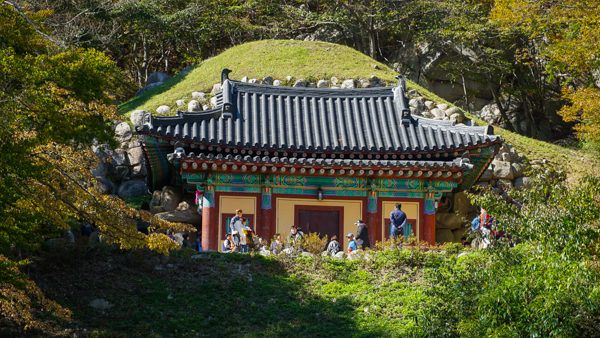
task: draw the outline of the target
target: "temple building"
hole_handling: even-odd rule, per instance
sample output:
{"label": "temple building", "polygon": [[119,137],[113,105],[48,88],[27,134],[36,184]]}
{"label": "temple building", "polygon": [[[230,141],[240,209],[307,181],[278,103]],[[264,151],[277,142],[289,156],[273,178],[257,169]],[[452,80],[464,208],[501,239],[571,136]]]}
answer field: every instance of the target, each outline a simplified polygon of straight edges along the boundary
{"label": "temple building", "polygon": [[405,92],[405,82],[400,78],[397,87],[348,89],[284,87],[234,81],[228,78],[229,70],[223,70],[221,78],[221,91],[216,96],[216,107],[200,112],[179,112],[174,116],[149,116],[138,132],[142,135],[149,172],[149,183],[153,190],[168,184],[180,187],[184,192],[195,196],[203,223],[197,225],[201,232],[203,249],[217,250],[225,236],[228,222],[237,209],[242,209],[251,226],[259,236],[269,239],[279,231],[285,238],[292,225],[298,225],[306,233],[315,232],[344,239],[344,234],[356,231],[355,222],[360,219],[367,223],[371,242],[387,239],[389,231],[389,215],[396,203],[401,203],[411,225],[408,230],[420,240],[435,243],[437,204],[445,193],[465,190],[474,184],[492,160],[502,141],[492,133],[492,128],[463,125],[411,115]]}

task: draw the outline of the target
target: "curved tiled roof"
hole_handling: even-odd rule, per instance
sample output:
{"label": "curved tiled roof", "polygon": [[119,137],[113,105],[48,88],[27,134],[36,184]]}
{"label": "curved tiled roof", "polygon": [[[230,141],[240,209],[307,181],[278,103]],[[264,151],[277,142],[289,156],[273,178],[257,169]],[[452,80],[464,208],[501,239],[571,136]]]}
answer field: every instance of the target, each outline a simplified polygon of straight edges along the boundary
{"label": "curved tiled roof", "polygon": [[354,89],[307,88],[272,86],[233,81],[224,77],[222,90],[217,96],[217,108],[203,112],[178,112],[178,116],[152,116],[139,132],[209,146],[226,146],[238,148],[312,152],[338,152],[421,153],[455,151],[468,148],[487,146],[500,141],[498,137],[491,134],[491,127],[480,127],[455,125],[449,121],[438,121],[410,115],[402,83],[397,87]]}

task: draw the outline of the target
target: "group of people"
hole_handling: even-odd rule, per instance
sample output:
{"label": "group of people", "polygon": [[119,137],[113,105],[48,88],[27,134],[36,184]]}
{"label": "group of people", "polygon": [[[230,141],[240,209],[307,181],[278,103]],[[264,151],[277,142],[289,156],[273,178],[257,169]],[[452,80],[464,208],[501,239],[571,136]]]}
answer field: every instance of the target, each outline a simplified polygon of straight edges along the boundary
{"label": "group of people", "polygon": [[471,246],[479,248],[487,248],[492,242],[492,240],[496,240],[501,238],[505,236],[505,232],[497,229],[496,223],[496,219],[492,216],[483,208],[479,207],[479,213],[473,219],[471,223],[471,232],[475,238],[474,238],[470,244]]}
{"label": "group of people", "polygon": [[[285,241],[280,233],[276,233],[268,248],[262,239],[254,234],[253,230],[248,226],[248,220],[244,218],[242,209],[237,209],[234,217],[230,220],[222,246],[221,250],[224,254],[233,252],[246,253],[253,249],[260,251],[269,251],[270,254],[278,254],[284,252],[290,253],[295,250],[304,251],[303,244],[305,235],[301,228],[295,225],[291,227],[290,232]],[[354,222],[357,227],[357,236],[350,232],[346,236],[348,241],[347,252],[353,252],[370,247],[369,235],[366,223],[361,220]],[[342,251],[342,247],[335,234],[329,240],[324,252],[328,255],[332,256]]]}
{"label": "group of people", "polygon": [[253,232],[248,223],[248,219],[243,216],[243,210],[238,209],[235,216],[230,221],[225,241],[223,243],[222,252],[234,252],[247,253],[254,244],[255,237]]}
{"label": "group of people", "polygon": [[[370,243],[369,239],[368,230],[366,223],[361,220],[359,220],[354,223],[357,225],[357,234],[356,236],[351,232],[346,235],[348,242],[348,246],[346,250],[349,253],[355,252],[359,250],[363,250],[370,247]],[[336,235],[333,235],[330,239],[325,251],[325,255],[334,256],[343,251]]]}

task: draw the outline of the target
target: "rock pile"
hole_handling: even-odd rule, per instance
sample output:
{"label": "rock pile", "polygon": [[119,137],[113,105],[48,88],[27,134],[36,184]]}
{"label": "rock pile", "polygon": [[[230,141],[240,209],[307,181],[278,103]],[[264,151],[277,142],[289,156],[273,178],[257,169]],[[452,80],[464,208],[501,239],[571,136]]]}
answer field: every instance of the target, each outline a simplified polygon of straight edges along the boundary
{"label": "rock pile", "polygon": [[[383,87],[389,84],[374,75],[368,78],[338,80],[335,76],[329,79],[321,79],[314,81],[288,76],[284,79],[276,79],[271,76],[266,76],[261,79],[254,78],[242,77],[240,81],[243,82],[279,86],[303,87],[320,88],[362,88]],[[156,113],[161,114],[169,114],[175,111],[180,110],[192,112],[197,112],[216,107],[216,100],[215,96],[221,89],[221,84],[217,83],[212,86],[211,92],[207,94],[201,91],[192,91],[189,98],[183,98],[176,100],[172,106],[164,104],[156,108]]]}
{"label": "rock pile", "polygon": [[467,120],[462,110],[456,107],[443,103],[437,103],[427,99],[415,90],[412,90],[408,92],[410,110],[412,114],[438,120],[449,120],[458,123],[465,123]]}
{"label": "rock pile", "polygon": [[490,186],[501,189],[528,187],[531,183],[531,179],[525,176],[524,170],[525,171],[527,164],[524,157],[518,154],[514,148],[509,144],[504,143],[492,162],[480,178],[478,185],[486,187]]}
{"label": "rock pile", "polygon": [[[114,136],[119,145],[116,149],[112,149],[106,144],[101,144],[93,146],[92,150],[99,159],[99,165],[91,171],[97,182],[97,187],[101,193],[108,194],[115,194],[123,198],[128,198],[147,194],[148,189],[145,181],[146,173],[145,161],[141,143],[127,122],[121,122],[115,126]],[[143,123],[144,115],[137,111],[132,114],[132,123]]]}
{"label": "rock pile", "polygon": [[[490,187],[499,191],[515,188],[529,187],[532,183],[531,178],[525,176],[526,167],[529,165],[525,158],[517,153],[515,149],[509,144],[503,144],[490,165],[481,176],[477,185],[484,187]],[[477,214],[477,208],[471,204],[468,198],[464,192],[458,192],[460,193],[448,194],[445,201],[439,205],[436,215],[436,240],[439,242],[459,242],[469,228],[470,222]],[[537,163],[532,163],[531,166],[542,165]]]}

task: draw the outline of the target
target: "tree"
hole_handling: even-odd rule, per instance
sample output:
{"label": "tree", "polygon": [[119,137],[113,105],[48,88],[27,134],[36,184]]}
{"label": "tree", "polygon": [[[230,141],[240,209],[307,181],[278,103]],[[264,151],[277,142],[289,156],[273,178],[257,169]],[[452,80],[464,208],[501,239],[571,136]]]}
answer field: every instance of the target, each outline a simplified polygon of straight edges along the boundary
{"label": "tree", "polygon": [[117,119],[114,102],[122,87],[122,73],[112,60],[102,53],[91,49],[63,49],[48,38],[40,21],[47,13],[29,11],[9,2],[0,4],[0,79],[0,117],[3,127],[0,132],[0,254],[18,258],[36,248],[45,238],[59,234],[70,227],[72,221],[83,220],[96,225],[105,239],[124,248],[153,248],[165,253],[176,245],[167,236],[157,232],[146,236],[136,231],[136,220],[141,218],[152,224],[153,229],[169,227],[168,223],[126,207],[123,202],[114,197],[100,195],[95,188],[95,182],[89,170],[95,166],[95,157],[89,149],[93,141],[111,142],[111,121]]}
{"label": "tree", "polygon": [[600,83],[599,79],[600,66],[600,2],[593,0],[570,0],[560,1],[546,0],[536,1],[514,0],[497,0],[490,17],[505,29],[518,29],[525,33],[536,47],[536,54],[530,57],[540,59],[544,66],[544,73],[549,79],[558,81],[563,87],[563,98],[570,103],[562,108],[560,112],[565,121],[578,123],[575,128],[582,140],[596,142],[600,141]]}

